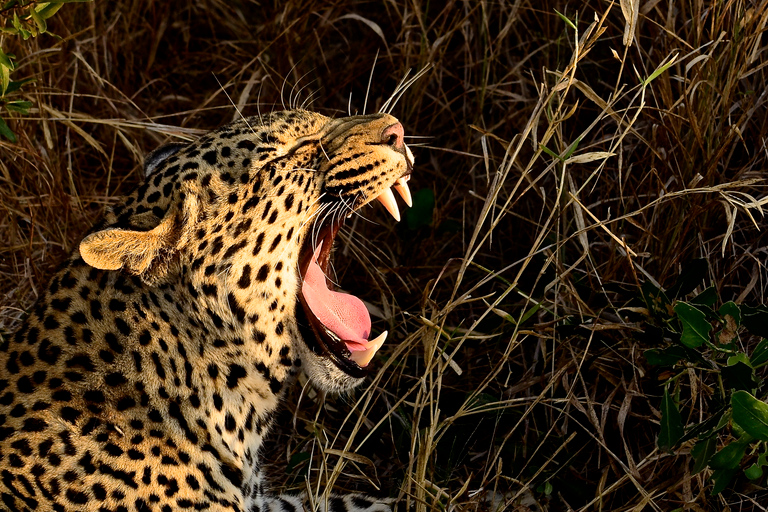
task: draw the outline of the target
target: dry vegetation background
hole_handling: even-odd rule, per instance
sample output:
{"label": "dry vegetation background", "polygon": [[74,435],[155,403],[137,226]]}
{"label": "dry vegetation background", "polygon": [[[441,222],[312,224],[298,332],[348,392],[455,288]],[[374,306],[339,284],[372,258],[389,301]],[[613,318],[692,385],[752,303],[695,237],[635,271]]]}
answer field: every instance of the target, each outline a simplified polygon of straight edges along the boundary
{"label": "dry vegetation background", "polygon": [[[758,305],[765,303],[767,227],[762,211],[766,190],[767,1],[641,1],[631,47],[624,44],[626,20],[619,3],[544,1],[223,1],[101,0],[65,6],[48,24],[55,37],[0,38],[4,51],[16,53],[18,66],[12,78],[34,77],[18,97],[34,102],[28,116],[1,111],[19,141],[0,140],[0,329],[12,331],[56,266],[109,204],[140,182],[142,156],[167,140],[190,139],[238,117],[300,104],[332,116],[379,109],[406,73],[426,72],[404,92],[393,112],[404,125],[418,162],[411,183],[417,205],[398,226],[379,207],[366,211],[372,222],[347,227],[335,260],[341,283],[376,307],[378,327],[392,332],[367,389],[345,397],[324,397],[307,388],[291,395],[280,423],[292,427],[273,434],[268,451],[275,488],[320,493],[328,485],[402,499],[399,510],[690,510],[766,510],[765,479],[750,482],[740,474],[720,496],[710,496],[709,469],[693,475],[689,441],[666,453],[657,449],[662,385],[676,375],[684,423],[700,422],[717,398],[718,378],[696,367],[665,372],[647,364],[642,352],[668,344],[650,325],[639,286],[646,281],[668,288],[695,258],[704,258],[697,290],[714,284],[721,299]],[[741,348],[748,354],[756,340],[744,338]]]}

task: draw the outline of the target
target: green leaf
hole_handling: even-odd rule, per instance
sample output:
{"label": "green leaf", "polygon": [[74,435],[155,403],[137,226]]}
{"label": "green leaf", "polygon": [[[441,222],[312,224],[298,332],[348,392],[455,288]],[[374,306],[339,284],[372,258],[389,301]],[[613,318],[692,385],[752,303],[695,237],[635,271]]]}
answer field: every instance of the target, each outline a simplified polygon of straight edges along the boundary
{"label": "green leaf", "polygon": [[733,421],[739,425],[742,429],[754,438],[764,441],[768,441],[768,404],[757,399],[749,393],[745,391],[737,391],[732,394],[731,403],[733,410]]}
{"label": "green leaf", "polygon": [[713,469],[738,469],[747,447],[750,441],[750,437],[747,437],[731,443],[720,450],[710,459],[709,466]]}
{"label": "green leaf", "polygon": [[32,102],[28,101],[19,100],[15,101],[9,102],[4,106],[10,111],[14,111],[20,113],[24,115],[28,114],[29,110],[32,106]]}
{"label": "green leaf", "polygon": [[45,20],[51,17],[63,7],[63,3],[48,2],[37,5],[36,9],[40,17]]}
{"label": "green leaf", "polygon": [[525,311],[525,312],[522,316],[518,322],[513,321],[516,325],[520,325],[524,323],[529,319],[542,307],[540,303],[535,305],[531,308]]}
{"label": "green leaf", "polygon": [[25,41],[32,35],[30,31],[26,28],[15,12],[14,14],[12,24],[16,29]]}
{"label": "green leaf", "polygon": [[581,137],[577,137],[575,141],[570,145],[564,156],[562,160],[567,160],[571,157],[578,147],[581,141]]}
{"label": "green leaf", "polygon": [[406,224],[409,229],[414,230],[431,225],[435,203],[434,193],[431,189],[425,188],[419,190],[413,194],[413,206],[405,211]]}
{"label": "green leaf", "polygon": [[708,261],[702,258],[700,259],[694,259],[684,265],[681,273],[674,285],[666,291],[667,295],[674,299],[684,297],[692,292],[703,280],[703,276],[707,275]]}
{"label": "green leaf", "polygon": [[713,286],[711,286],[689,301],[694,304],[707,306],[712,307],[717,301],[718,297],[716,288]]}
{"label": "green leaf", "polygon": [[12,57],[6,54],[0,48],[0,66],[5,67],[10,69],[11,71],[15,69],[15,66],[12,60]]}
{"label": "green leaf", "polygon": [[562,158],[557,154],[542,144],[541,143],[540,147],[542,150],[550,156],[562,162],[565,160]]}
{"label": "green leaf", "polygon": [[680,440],[680,442],[684,442],[690,439],[698,438],[700,439],[712,437],[716,432],[720,430],[730,422],[730,407],[728,407],[728,414],[726,414],[726,407],[721,408],[713,411],[708,411],[710,414],[709,418],[696,425],[693,426],[687,430],[685,434]]}
{"label": "green leaf", "polygon": [[721,374],[723,379],[726,384],[726,389],[728,388],[736,390],[750,390],[758,386],[754,379],[754,371],[749,365],[739,360],[735,360],[732,365],[726,366],[721,368]]}
{"label": "green leaf", "polygon": [[671,311],[668,310],[668,306],[670,305],[670,301],[664,291],[657,287],[651,281],[645,281],[641,287],[641,292],[645,303],[652,315],[665,320],[671,316]]}
{"label": "green leaf", "polygon": [[34,77],[21,80],[17,81],[10,81],[5,93],[6,96],[18,90],[27,83],[34,81]]}
{"label": "green leaf", "polygon": [[660,65],[657,69],[653,71],[649,77],[643,81],[643,87],[647,86],[654,80],[663,73],[676,62],[679,53],[678,53],[666,58]]}
{"label": "green leaf", "polygon": [[660,450],[665,451],[671,451],[671,449],[680,439],[684,435],[684,430],[680,413],[676,405],[669,394],[668,387],[665,387],[661,405],[661,419],[660,426],[661,428],[657,443]]}
{"label": "green leaf", "polygon": [[707,321],[705,313],[699,309],[685,302],[680,301],[674,306],[674,310],[677,314],[683,326],[683,331],[681,337],[681,342],[686,346],[690,348],[697,348],[709,340],[709,334],[712,328],[711,324]]}
{"label": "green leaf", "polygon": [[37,10],[33,8],[29,12],[31,17],[34,21],[38,29],[40,34],[44,34],[47,30],[47,24],[44,18],[39,14]]}
{"label": "green leaf", "polygon": [[694,465],[692,471],[694,475],[706,468],[711,458],[715,452],[717,443],[717,436],[712,436],[698,441],[691,450],[691,454],[694,460]]}
{"label": "green leaf", "polygon": [[762,467],[763,466],[768,466],[768,445],[763,444],[763,452],[758,456],[757,465]]}
{"label": "green leaf", "polygon": [[755,348],[752,353],[750,357],[750,361],[753,368],[757,368],[765,365],[768,361],[768,339],[762,339]]}
{"label": "green leaf", "polygon": [[554,10],[563,21],[574,30],[578,30],[575,24],[568,18],[566,16],[555,9]]}
{"label": "green leaf", "polygon": [[9,140],[14,144],[17,140],[15,135],[5,122],[1,116],[0,119],[0,134]]}
{"label": "green leaf", "polygon": [[723,469],[721,470],[717,470],[713,472],[711,477],[715,484],[711,492],[714,497],[724,490],[733,478],[738,472],[738,469]]}
{"label": "green leaf", "polygon": [[738,305],[731,301],[725,303],[719,308],[718,312],[720,316],[724,318],[728,316],[732,317],[735,322],[737,327],[741,325],[741,311]]}
{"label": "green leaf", "polygon": [[740,307],[742,315],[741,324],[752,334],[764,338],[768,338],[768,309],[764,306],[760,306],[755,308],[743,305]]}
{"label": "green leaf", "polygon": [[0,65],[0,97],[4,97],[8,88],[10,84],[10,69],[4,65]]}
{"label": "green leaf", "polygon": [[755,480],[761,478],[763,474],[762,468],[756,464],[755,464],[746,469],[744,471],[745,476],[751,480]]}
{"label": "green leaf", "polygon": [[650,349],[645,351],[644,355],[648,364],[656,366],[673,366],[681,360],[688,360],[686,348],[678,345],[673,345],[663,349]]}
{"label": "green leaf", "polygon": [[751,368],[751,364],[749,359],[744,352],[739,352],[729,356],[727,360],[727,366],[734,366],[738,364],[738,363],[742,363]]}

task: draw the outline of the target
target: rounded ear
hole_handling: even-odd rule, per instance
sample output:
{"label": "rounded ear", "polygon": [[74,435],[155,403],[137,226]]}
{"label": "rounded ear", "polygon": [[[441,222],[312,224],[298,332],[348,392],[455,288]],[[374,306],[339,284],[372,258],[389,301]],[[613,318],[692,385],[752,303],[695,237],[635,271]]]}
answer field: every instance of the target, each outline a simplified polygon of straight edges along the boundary
{"label": "rounded ear", "polygon": [[117,270],[123,268],[147,280],[153,280],[166,272],[170,258],[175,252],[180,236],[180,224],[175,215],[168,213],[155,228],[147,231],[110,227],[99,230],[88,235],[82,240],[79,247],[80,255],[87,264],[102,270]]}
{"label": "rounded ear", "polygon": [[156,149],[147,155],[144,160],[144,176],[148,177],[154,173],[161,165],[164,161],[172,156],[182,149],[189,145],[189,143],[171,142]]}

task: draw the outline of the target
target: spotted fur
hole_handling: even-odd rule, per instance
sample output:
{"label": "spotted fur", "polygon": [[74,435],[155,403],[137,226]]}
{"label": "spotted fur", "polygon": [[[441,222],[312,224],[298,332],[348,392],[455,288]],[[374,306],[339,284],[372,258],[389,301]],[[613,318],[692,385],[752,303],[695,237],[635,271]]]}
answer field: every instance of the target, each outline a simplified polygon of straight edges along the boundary
{"label": "spotted fur", "polygon": [[[302,498],[266,494],[258,449],[271,427],[281,397],[302,369],[321,390],[344,391],[360,383],[360,376],[345,370],[307,338],[297,318],[300,253],[323,215],[343,216],[367,203],[411,171],[412,157],[400,137],[390,135],[399,121],[386,114],[332,119],[313,112],[297,110],[240,120],[208,134],[191,144],[169,146],[148,156],[145,182],[111,209],[62,266],[19,330],[0,346],[0,509],[15,511],[257,511],[302,509]],[[388,504],[355,495],[330,499],[327,510],[389,511]]]}

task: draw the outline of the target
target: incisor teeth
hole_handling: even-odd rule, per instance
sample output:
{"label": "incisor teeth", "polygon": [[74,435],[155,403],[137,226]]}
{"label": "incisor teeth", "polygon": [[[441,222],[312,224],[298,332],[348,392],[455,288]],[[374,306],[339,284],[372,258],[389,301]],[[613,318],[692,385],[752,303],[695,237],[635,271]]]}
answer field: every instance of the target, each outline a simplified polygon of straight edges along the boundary
{"label": "incisor teeth", "polygon": [[398,192],[408,206],[411,207],[412,205],[412,199],[409,188],[407,184],[407,177],[400,177],[394,185],[394,189]]}
{"label": "incisor teeth", "polygon": [[400,222],[400,216],[398,208],[393,194],[391,189],[387,187],[377,198],[384,206],[390,214],[394,217],[396,221]]}
{"label": "incisor teeth", "polygon": [[350,358],[350,359],[356,363],[361,367],[366,367],[380,347],[384,344],[388,333],[388,331],[384,331],[383,333],[373,340],[369,341],[367,350],[352,352]]}

